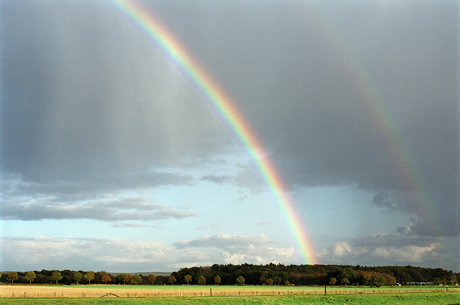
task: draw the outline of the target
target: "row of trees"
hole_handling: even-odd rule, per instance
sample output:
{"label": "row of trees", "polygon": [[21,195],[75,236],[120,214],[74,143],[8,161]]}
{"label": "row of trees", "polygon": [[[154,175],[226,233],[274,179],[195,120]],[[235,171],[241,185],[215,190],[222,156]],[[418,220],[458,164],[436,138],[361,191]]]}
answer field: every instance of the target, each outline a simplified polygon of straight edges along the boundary
{"label": "row of trees", "polygon": [[157,276],[153,274],[147,276],[141,275],[143,274],[132,275],[124,273],[120,273],[115,276],[103,271],[96,272],[90,271],[85,272],[83,271],[69,271],[71,270],[58,271],[43,270],[41,271],[14,272],[2,273],[0,277],[0,282],[19,283],[30,283],[47,284],[51,283],[68,285],[73,284],[90,284],[94,283],[99,284],[131,284],[135,285],[140,284],[160,284],[167,283],[168,277],[160,276],[160,281],[157,280]]}
{"label": "row of trees", "polygon": [[[379,267],[328,265],[290,265],[286,266],[281,264],[255,265],[250,264],[236,265],[218,265],[216,264],[210,267],[201,267],[183,268],[171,274],[177,279],[178,284],[201,284],[197,281],[203,276],[206,283],[211,284],[235,285],[239,276],[244,277],[246,285],[297,285],[301,286],[324,285],[359,285],[374,286],[395,285],[398,283],[404,284],[423,283],[429,282],[435,284],[453,284],[457,283],[458,274],[438,268],[436,269],[415,267],[411,266],[389,266]],[[189,281],[184,277],[190,275]]]}
{"label": "row of trees", "polygon": [[51,270],[1,273],[0,281],[14,283],[28,283],[83,284],[130,284],[134,285],[141,284],[161,285],[166,284],[188,284],[203,285],[207,284],[222,285],[295,285],[303,286],[322,285],[351,285],[382,286],[387,285],[423,283],[444,284],[455,285],[460,274],[438,268],[434,269],[409,266],[396,266],[374,267],[330,265],[292,265],[286,266],[281,264],[255,265],[250,264],[236,265],[219,265],[215,264],[210,267],[201,267],[183,268],[168,275],[150,275],[120,273],[113,275],[103,271],[96,272],[90,271],[73,271],[67,270],[61,271]]}

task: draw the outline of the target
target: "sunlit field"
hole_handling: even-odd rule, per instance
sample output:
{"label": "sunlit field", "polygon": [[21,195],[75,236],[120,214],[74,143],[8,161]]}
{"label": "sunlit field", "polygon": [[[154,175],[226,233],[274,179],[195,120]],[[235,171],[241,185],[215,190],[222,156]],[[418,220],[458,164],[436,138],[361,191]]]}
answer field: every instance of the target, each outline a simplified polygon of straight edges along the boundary
{"label": "sunlit field", "polygon": [[353,304],[357,305],[366,304],[373,304],[382,305],[386,304],[423,305],[433,304],[442,305],[456,305],[460,304],[460,297],[458,292],[440,292],[436,293],[417,293],[395,294],[359,294],[324,296],[325,295],[294,295],[272,296],[255,296],[233,297],[184,297],[162,298],[118,298],[114,297],[110,298],[16,298],[0,298],[0,302],[5,305],[14,304],[35,304],[39,305],[44,304],[63,304],[67,305],[88,304],[130,304],[134,305],[141,304],[220,304],[274,304]]}
{"label": "sunlit field", "polygon": [[244,297],[271,296],[275,297],[288,296],[325,296],[352,295],[401,295],[424,294],[436,293],[436,295],[455,293],[459,294],[460,290],[458,287],[450,287],[447,292],[445,287],[433,286],[428,286],[384,287],[379,288],[373,287],[355,287],[351,286],[345,287],[322,287],[264,286],[192,286],[167,285],[163,286],[153,285],[140,286],[126,285],[85,285],[65,286],[43,285],[4,285],[0,287],[0,297],[5,298],[23,299],[34,298],[95,298],[106,297],[139,298],[204,297]]}

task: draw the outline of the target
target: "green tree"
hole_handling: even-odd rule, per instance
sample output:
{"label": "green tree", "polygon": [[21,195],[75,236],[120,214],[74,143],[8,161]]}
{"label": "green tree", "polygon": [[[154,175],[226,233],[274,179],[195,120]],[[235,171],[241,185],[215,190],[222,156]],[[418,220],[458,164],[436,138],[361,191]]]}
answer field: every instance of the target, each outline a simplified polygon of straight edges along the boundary
{"label": "green tree", "polygon": [[154,274],[150,274],[148,278],[148,281],[152,282],[152,286],[155,280],[156,280],[156,276]]}
{"label": "green tree", "polygon": [[184,276],[184,278],[187,283],[188,286],[190,284],[188,283],[192,280],[192,276],[188,274]]}
{"label": "green tree", "polygon": [[282,278],[278,276],[274,276],[276,277],[273,277],[274,284],[279,285],[281,284],[282,280]]}
{"label": "green tree", "polygon": [[345,286],[350,284],[350,280],[349,282],[348,278],[344,277],[346,278],[342,278],[341,283],[342,285],[346,285]]}
{"label": "green tree", "polygon": [[136,285],[142,282],[142,279],[140,275],[136,275],[132,277],[131,282],[131,283]]}
{"label": "green tree", "polygon": [[268,278],[265,283],[270,286],[274,284],[274,282],[272,278]]}
{"label": "green tree", "polygon": [[206,278],[203,276],[199,276],[197,280],[199,285],[203,285],[206,284]]}
{"label": "green tree", "polygon": [[337,279],[333,277],[331,278],[330,279],[329,284],[333,286],[336,284],[337,280]]}
{"label": "green tree", "polygon": [[169,275],[168,282],[172,285],[177,281],[175,277],[171,275],[170,277]]}
{"label": "green tree", "polygon": [[338,279],[341,281],[345,278],[346,278],[350,281],[348,282],[356,280],[357,276],[357,274],[353,269],[349,267],[345,267],[340,271],[338,275]]}
{"label": "green tree", "polygon": [[236,284],[240,286],[244,285],[245,281],[245,278],[243,276],[239,276],[238,278],[237,276],[236,283]]}
{"label": "green tree", "polygon": [[8,281],[11,281],[12,284],[15,280],[19,279],[18,278],[18,273],[16,272],[10,272],[8,275]]}
{"label": "green tree", "polygon": [[25,277],[30,283],[31,285],[31,283],[36,277],[36,275],[34,271],[27,271]]}
{"label": "green tree", "polygon": [[82,274],[80,272],[76,272],[74,275],[74,279],[76,282],[78,286],[79,282],[82,278]]}
{"label": "green tree", "polygon": [[54,271],[52,274],[51,278],[54,282],[55,280],[57,285],[59,280],[60,281],[63,278],[60,272],[58,271]]}
{"label": "green tree", "polygon": [[93,271],[89,271],[85,274],[85,278],[88,282],[89,285],[93,279],[94,281],[95,275]]}
{"label": "green tree", "polygon": [[379,275],[373,278],[373,282],[376,287],[380,287],[385,284],[385,280],[383,276]]}
{"label": "green tree", "polygon": [[217,286],[218,285],[221,283],[221,277],[218,275],[217,274],[214,278],[214,282]]}
{"label": "green tree", "polygon": [[131,275],[126,275],[124,279],[124,284],[127,283],[131,283],[132,277]]}
{"label": "green tree", "polygon": [[364,285],[368,285],[372,283],[372,275],[367,273],[363,275],[363,283]]}
{"label": "green tree", "polygon": [[127,275],[126,273],[121,273],[117,275],[117,280],[120,284],[122,281],[124,285],[126,283],[125,279]]}
{"label": "green tree", "polygon": [[263,271],[262,270],[261,275],[259,278],[260,284],[264,284],[266,282],[268,275],[268,271]]}

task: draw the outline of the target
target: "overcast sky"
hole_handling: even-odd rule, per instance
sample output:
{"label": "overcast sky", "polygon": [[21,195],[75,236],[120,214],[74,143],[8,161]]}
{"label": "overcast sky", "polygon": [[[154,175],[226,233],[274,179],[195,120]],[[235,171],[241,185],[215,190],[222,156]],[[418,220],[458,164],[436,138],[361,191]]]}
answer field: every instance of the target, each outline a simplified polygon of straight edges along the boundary
{"label": "overcast sky", "polygon": [[[60,1],[1,0],[1,19],[1,147],[0,270],[63,269],[121,271],[173,271],[183,267],[217,264],[265,263],[304,264],[288,224],[267,184],[261,178],[249,153],[192,80],[138,27],[109,0]],[[413,265],[460,271],[458,164],[458,48],[459,10],[456,1],[295,1],[133,1],[167,30],[190,56],[231,99],[261,143],[260,153],[272,162],[285,185],[313,247],[310,253],[316,264]]]}

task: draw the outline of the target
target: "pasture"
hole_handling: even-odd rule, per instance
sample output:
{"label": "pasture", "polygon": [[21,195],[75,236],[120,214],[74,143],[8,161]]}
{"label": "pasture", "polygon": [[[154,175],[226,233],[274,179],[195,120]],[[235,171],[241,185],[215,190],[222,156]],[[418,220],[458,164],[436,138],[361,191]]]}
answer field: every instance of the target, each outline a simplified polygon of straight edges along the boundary
{"label": "pasture", "polygon": [[[14,300],[46,299],[50,301],[54,299],[88,299],[119,298],[124,300],[154,298],[159,302],[162,299],[176,300],[185,299],[203,300],[216,298],[222,301],[229,297],[233,298],[238,297],[250,300],[257,300],[259,296],[264,299],[301,298],[314,300],[324,298],[325,292],[324,287],[301,287],[279,286],[188,286],[168,285],[164,286],[154,285],[139,286],[131,285],[81,285],[67,286],[45,285],[0,285],[0,298],[4,301],[9,299]],[[407,298],[411,296],[446,296],[450,295],[457,296],[458,302],[453,304],[460,304],[460,290],[458,286],[450,288],[446,292],[446,288],[437,286],[409,287],[384,287],[380,288],[364,287],[331,287],[327,286],[327,297],[335,298],[346,297],[352,298],[368,296],[380,296],[387,299],[392,299],[396,297]]]}
{"label": "pasture", "polygon": [[362,305],[366,304],[383,305],[430,305],[434,304],[441,305],[460,305],[460,295],[456,292],[430,292],[426,293],[384,294],[367,294],[333,295],[329,296],[319,295],[308,295],[256,296],[226,297],[222,296],[216,297],[190,297],[136,298],[27,298],[0,298],[0,302],[4,305],[43,305],[47,304],[74,305],[88,304],[117,305],[170,304],[175,305],[197,304],[204,305],[225,305],[248,304],[258,305],[260,304],[269,305],[288,304],[312,304],[319,305],[334,304],[341,305],[345,304]]}

